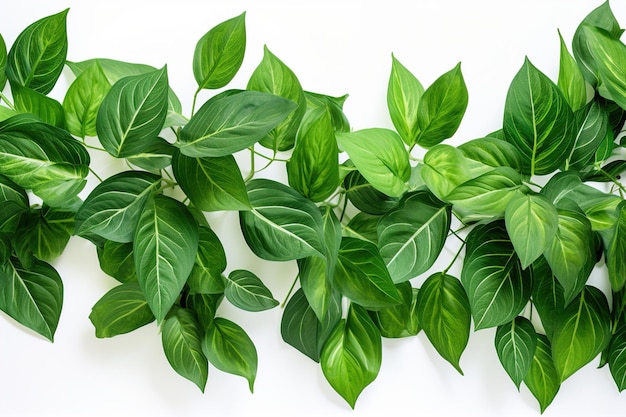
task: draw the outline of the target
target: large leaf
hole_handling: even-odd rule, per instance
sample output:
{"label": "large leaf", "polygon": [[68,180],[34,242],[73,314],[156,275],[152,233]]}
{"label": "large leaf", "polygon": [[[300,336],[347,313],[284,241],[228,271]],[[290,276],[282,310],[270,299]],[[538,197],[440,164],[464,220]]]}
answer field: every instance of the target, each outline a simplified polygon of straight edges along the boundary
{"label": "large leaf", "polygon": [[342,294],[354,302],[368,309],[372,310],[400,304],[402,301],[376,246],[369,242],[349,237],[343,237],[341,244],[338,261],[335,271],[334,284]]}
{"label": "large leaf", "polygon": [[502,325],[511,321],[521,312],[526,305],[530,297],[532,288],[532,270],[522,268],[518,257],[509,238],[504,225],[500,220],[492,223],[476,226],[469,234],[466,240],[467,248],[461,276],[462,283],[467,293],[471,306],[475,330]]}
{"label": "large leaf", "polygon": [[512,243],[520,259],[522,268],[526,268],[540,256],[551,244],[558,229],[558,212],[552,203],[543,195],[531,193],[527,194],[518,194],[511,198],[506,208],[505,215],[505,224]]}
{"label": "large leaf", "polygon": [[557,84],[571,108],[575,111],[579,109],[585,105],[587,101],[587,95],[585,79],[574,57],[570,54],[559,30],[560,50],[560,59],[558,80]]}
{"label": "large leaf", "polygon": [[121,243],[131,242],[133,237],[138,219],[148,198],[155,192],[161,183],[161,177],[150,173],[138,171],[126,171],[110,177],[101,183],[92,191],[76,214],[76,234],[84,236],[97,235],[109,240]]}
{"label": "large leaf", "polygon": [[245,12],[217,25],[207,32],[196,44],[193,59],[193,73],[200,89],[214,89],[223,87],[231,81],[239,69],[243,61],[246,43]]}
{"label": "large leaf", "polygon": [[435,273],[426,280],[418,292],[416,310],[419,323],[430,341],[442,357],[455,367],[459,373],[463,374],[459,363],[461,355],[467,345],[469,338],[471,319],[470,303],[463,287],[458,279],[445,273]]}
{"label": "large leaf", "polygon": [[199,235],[197,223],[187,208],[181,203],[167,196],[160,195],[148,200],[139,218],[133,241],[133,250],[138,281],[152,311],[159,322],[163,320],[178,297],[193,267],[198,247]]}
{"label": "large leaf", "polygon": [[292,112],[296,106],[292,101],[271,94],[254,91],[246,91],[230,95],[219,95],[206,102],[196,113],[180,132],[180,150],[182,154],[193,157],[216,157],[229,155],[249,147],[263,138]]}
{"label": "large leaf", "polygon": [[392,278],[396,283],[408,280],[428,270],[435,262],[442,250],[447,237],[451,221],[451,206],[438,200],[429,191],[419,191],[405,195],[398,206],[382,217],[378,224],[378,247]]}
{"label": "large leaf", "polygon": [[392,55],[392,65],[387,90],[387,105],[392,122],[396,130],[405,143],[410,146],[414,144],[419,132],[418,121],[418,108],[424,89],[422,85],[414,75]]}
{"label": "large leaf", "polygon": [[262,311],[270,309],[280,304],[272,295],[270,291],[254,273],[246,270],[234,270],[228,275],[224,292],[226,299],[238,308],[248,311]]}
{"label": "large leaf", "polygon": [[116,82],[107,93],[101,104],[97,114],[96,127],[99,140],[106,151],[113,156],[120,158],[136,155],[142,152],[154,142],[163,128],[167,114],[168,98],[168,86],[167,67],[144,74],[125,77]]}
{"label": "large leaf", "polygon": [[336,137],[341,149],[346,151],[353,163],[367,181],[380,191],[392,197],[399,197],[408,189],[407,182],[410,176],[410,169],[408,153],[401,138],[393,131],[380,128],[372,128],[346,133],[338,133]]}
{"label": "large leaf", "polygon": [[89,318],[95,328],[96,337],[101,338],[106,338],[128,333],[137,329],[154,321],[154,317],[139,285],[137,282],[130,282],[114,287],[108,291],[93,307]]}
{"label": "large leaf", "polygon": [[532,175],[537,174],[548,174],[556,170],[564,163],[574,144],[574,115],[569,105],[556,85],[526,59],[524,64],[511,83],[507,95],[504,112],[504,132],[506,140],[516,147],[522,157],[524,166],[523,173]]}
{"label": "large leaf", "polygon": [[607,134],[608,124],[608,112],[596,101],[592,101],[590,104],[582,108],[575,113],[575,119],[577,130],[575,143],[567,160],[566,167],[570,169],[580,170],[584,168],[588,165],[602,143]]}
{"label": "large leaf", "polygon": [[161,329],[163,349],[169,363],[176,372],[185,378],[196,384],[203,393],[208,376],[208,363],[207,359],[202,351],[202,339],[204,332],[193,311],[187,309],[180,308],[173,310],[173,313],[166,318]]}
{"label": "large leaf", "polygon": [[531,322],[524,317],[518,316],[509,323],[499,326],[496,332],[495,339],[495,345],[498,356],[503,367],[507,373],[511,378],[519,390],[520,385],[528,373],[531,368],[537,344],[537,335]]}
{"label": "large leaf", "polygon": [[605,249],[605,258],[608,269],[609,279],[613,291],[619,291],[626,283],[626,202],[622,201],[617,208],[617,220],[613,229],[610,241],[608,245]]}
{"label": "large leaf", "polygon": [[250,206],[245,184],[235,158],[231,155],[220,157],[206,157],[202,158],[185,156],[177,150],[174,154],[172,161],[173,171],[178,183],[195,207],[205,211],[238,210],[248,210]]}
{"label": "large leaf", "polygon": [[42,261],[35,260],[28,270],[15,258],[11,259],[0,265],[0,309],[21,324],[52,341],[58,324],[63,302],[63,286],[60,276],[52,266]]}
{"label": "large leaf", "polygon": [[20,33],[9,51],[6,68],[6,75],[9,80],[24,87],[28,87],[43,94],[47,94],[52,90],[64,67],[68,47],[66,25],[66,19],[69,8],[56,14],[42,18],[30,25]]}
{"label": "large leaf", "polygon": [[212,365],[225,372],[244,377],[248,380],[250,391],[253,391],[254,382],[256,378],[258,359],[256,349],[252,341],[244,330],[236,324],[226,319],[217,316],[213,321],[212,325],[208,328],[202,341],[202,350]]}
{"label": "large leaf", "polygon": [[539,334],[536,341],[536,348],[530,368],[524,379],[524,383],[529,389],[538,402],[542,413],[550,405],[560,388],[560,382],[552,358],[550,342],[546,336]]}
{"label": "large leaf", "polygon": [[252,209],[240,212],[240,223],[246,241],[255,254],[263,259],[279,261],[298,259],[310,256],[325,256],[323,237],[323,221],[319,209],[310,201],[289,187],[274,181],[265,179],[255,179],[248,182],[248,193]]}
{"label": "large leaf", "polygon": [[595,287],[587,286],[565,309],[558,318],[552,339],[552,354],[559,381],[562,382],[593,359],[607,347],[611,337],[609,308],[606,298],[602,292]]}
{"label": "large leaf", "polygon": [[262,61],[252,74],[246,89],[277,95],[297,104],[295,110],[290,114],[265,137],[259,142],[263,147],[277,151],[285,151],[291,149],[294,145],[297,130],[306,111],[306,97],[299,81],[295,74],[265,46]]}
{"label": "large leaf", "polygon": [[461,70],[460,62],[454,68],[437,79],[422,95],[417,112],[417,123],[420,130],[416,140],[417,144],[425,148],[431,147],[451,137],[459,127],[468,104],[468,94]]}
{"label": "large leaf", "polygon": [[380,333],[363,307],[352,304],[350,308],[347,318],[340,321],[327,341],[321,354],[320,363],[325,377],[335,391],[345,399],[353,409],[362,390],[376,379],[381,366],[382,358],[382,345]]}

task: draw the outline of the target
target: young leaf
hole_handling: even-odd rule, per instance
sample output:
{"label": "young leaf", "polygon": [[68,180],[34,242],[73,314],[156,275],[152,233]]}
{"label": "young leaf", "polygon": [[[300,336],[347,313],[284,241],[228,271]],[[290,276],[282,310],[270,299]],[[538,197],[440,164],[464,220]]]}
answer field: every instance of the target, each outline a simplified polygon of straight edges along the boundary
{"label": "young leaf", "polygon": [[429,191],[418,191],[404,196],[397,207],[389,212],[381,218],[378,224],[378,247],[393,280],[396,283],[408,280],[428,270],[434,263],[442,250],[447,237],[451,222],[451,206],[438,200]]}
{"label": "young leaf", "polygon": [[243,270],[235,270],[230,273],[226,279],[226,284],[224,292],[226,299],[238,308],[248,311],[262,311],[270,309],[278,305],[278,301],[274,299],[270,291],[256,275],[249,271]]}
{"label": "young leaf", "polygon": [[590,104],[582,108],[575,113],[575,120],[577,128],[575,144],[566,162],[566,167],[570,169],[579,170],[584,168],[589,164],[601,145],[608,132],[608,112],[596,101],[592,101]]}
{"label": "young leaf", "polygon": [[98,61],[96,61],[76,78],[72,84],[68,88],[63,101],[63,107],[65,110],[65,124],[69,132],[77,136],[84,138],[87,136],[96,136],[96,119],[100,106],[111,86]]}
{"label": "young leaf", "polygon": [[507,233],[503,222],[496,221],[491,223],[477,226],[469,233],[466,240],[467,248],[461,276],[461,280],[470,301],[475,330],[498,326],[509,322],[515,318],[526,305],[530,297],[532,288],[532,269],[523,269]]}
{"label": "young leaf", "polygon": [[62,307],[63,297],[63,286],[60,276],[52,266],[42,261],[34,260],[32,265],[27,270],[17,258],[12,258],[0,265],[0,309],[21,324],[52,341],[57,327]]}
{"label": "young leaf", "polygon": [[609,308],[606,298],[602,292],[595,287],[587,286],[564,310],[556,322],[552,342],[552,354],[559,382],[562,382],[593,359],[607,347],[611,337]]}
{"label": "young leaf", "polygon": [[133,247],[132,243],[120,243],[107,240],[102,247],[97,247],[97,253],[101,270],[122,283],[135,282],[137,278],[134,262]]}
{"label": "young leaf", "polygon": [[505,224],[512,243],[520,259],[522,268],[525,269],[533,262],[550,246],[558,228],[558,212],[552,203],[541,194],[516,194],[508,203],[505,213]]}
{"label": "young leaf", "polygon": [[511,83],[507,94],[504,112],[504,132],[506,140],[516,147],[522,157],[524,166],[522,173],[533,175],[549,174],[557,169],[564,163],[574,144],[574,116],[572,111],[558,87],[545,75],[532,65],[527,58],[524,64]]}
{"label": "young leaf", "polygon": [[106,338],[128,333],[148,324],[154,321],[154,317],[139,285],[137,282],[130,282],[114,287],[105,294],[93,307],[89,318],[95,328],[96,337],[101,338]]}
{"label": "young leaf", "polygon": [[168,86],[167,67],[145,74],[125,77],[116,82],[104,97],[97,114],[96,125],[97,134],[101,144],[108,153],[117,158],[121,158],[136,155],[145,150],[157,137],[164,126],[165,119],[167,115],[168,97]]}
{"label": "young leaf", "polygon": [[30,25],[19,34],[8,54],[6,69],[6,77],[13,83],[29,88],[46,95],[52,90],[64,67],[68,46],[66,26],[66,19],[69,8],[56,14],[42,18]]}
{"label": "young leaf", "polygon": [[371,317],[375,323],[380,332],[382,337],[389,338],[398,338],[414,336],[421,330],[417,312],[417,295],[419,290],[412,287],[408,281],[395,285],[402,299],[402,303],[398,305],[384,308],[376,311],[369,312]]}
{"label": "young leaf", "polygon": [[31,113],[39,117],[45,123],[61,128],[65,128],[65,116],[63,106],[56,100],[41,93],[26,87],[23,87],[18,84],[13,84],[11,88],[15,105],[15,110],[19,113]]}
{"label": "young leaf", "polygon": [[337,265],[335,270],[334,283],[339,291],[349,299],[363,307],[372,310],[397,305],[402,301],[376,246],[371,243],[354,238],[344,237],[342,241]]}
{"label": "young leaf", "polygon": [[622,324],[613,335],[608,350],[608,362],[610,371],[619,391],[623,391],[626,387],[626,327]]}
{"label": "young leaf", "polygon": [[165,320],[161,329],[163,349],[169,363],[176,372],[185,378],[196,384],[203,393],[208,376],[208,363],[207,359],[202,351],[202,343],[203,331],[194,313],[190,310],[181,308],[177,308]]}
{"label": "young leaf", "polygon": [[567,102],[574,111],[578,110],[585,105],[587,101],[586,84],[585,79],[574,57],[570,54],[559,30],[560,50],[560,61],[558,79],[557,83]]}
{"label": "young leaf", "polygon": [[181,203],[167,196],[159,195],[148,200],[139,218],[133,241],[133,249],[138,281],[152,311],[158,322],[162,321],[178,297],[193,267],[198,247],[199,235],[197,223],[187,208]]}
{"label": "young leaf", "polygon": [[380,333],[366,312],[362,307],[352,304],[347,317],[338,323],[326,343],[322,351],[320,361],[324,376],[336,392],[344,398],[353,409],[358,398],[365,387],[375,380],[381,367],[382,357],[382,345]]}
{"label": "young leaf", "polygon": [[174,174],[178,183],[195,207],[205,211],[238,210],[248,210],[250,206],[245,184],[235,158],[231,155],[220,157],[213,157],[195,158],[186,156],[176,150],[172,159],[172,166]]}
{"label": "young leaf", "polygon": [[252,341],[244,330],[236,324],[226,319],[217,316],[213,321],[212,325],[208,328],[202,341],[202,350],[211,364],[222,371],[232,374],[244,377],[248,380],[250,391],[253,392],[254,383],[256,376],[258,359],[256,349]]}
{"label": "young leaf", "polygon": [[521,383],[527,375],[532,365],[535,354],[537,343],[537,335],[531,322],[524,317],[518,316],[509,323],[499,326],[496,332],[495,339],[495,346],[500,361],[503,367],[515,384],[519,390]]}
{"label": "young leaf", "polygon": [[560,382],[552,358],[550,342],[545,335],[537,334],[536,348],[530,368],[524,379],[524,383],[529,389],[538,402],[542,413],[552,402],[560,388]]}
{"label": "young leaf", "polygon": [[133,237],[138,218],[147,200],[161,184],[161,176],[139,171],[126,171],[110,177],[101,183],[92,191],[76,214],[76,234],[83,236],[92,235],[97,235],[109,240],[121,243],[131,242]]}
{"label": "young leaf", "polygon": [[420,131],[415,142],[422,147],[429,148],[451,137],[458,129],[468,104],[468,94],[461,70],[461,63],[454,68],[437,79],[422,95],[417,112],[417,122]]}
{"label": "young leaf", "polygon": [[284,120],[297,107],[292,101],[271,94],[254,91],[245,91],[230,95],[219,95],[206,102],[194,115],[180,132],[180,150],[182,154],[192,157],[217,157],[229,155],[249,147],[259,141]]}
{"label": "young leaf", "polygon": [[349,96],[346,94],[340,97],[336,97],[305,91],[305,95],[307,104],[307,112],[317,109],[324,109],[330,113],[335,132],[350,132],[350,124],[343,110],[344,103]]}
{"label": "young leaf", "polygon": [[306,114],[297,133],[295,145],[291,156],[286,165],[289,185],[301,194],[315,202],[322,201],[331,196],[339,184],[338,148],[331,117],[329,111],[324,110],[312,110]]}
{"label": "young leaf", "polygon": [[310,201],[292,189],[275,181],[264,179],[254,179],[247,183],[249,198],[252,206],[251,210],[240,212],[240,221],[242,230],[247,243],[254,253],[262,259],[281,261],[298,259],[310,256],[325,256],[323,237],[323,221],[319,209]]}
{"label": "young leaf", "polygon": [[207,32],[196,44],[193,59],[193,73],[200,89],[215,89],[223,87],[229,83],[238,71],[243,61],[246,44],[245,13],[227,20],[217,25]]}
{"label": "young leaf", "polygon": [[296,134],[306,110],[306,97],[299,81],[295,74],[265,46],[263,59],[251,76],[247,86],[248,90],[258,91],[275,95],[289,100],[298,105],[294,111],[271,131],[268,136],[261,139],[260,144],[265,147],[277,151],[285,151],[290,149],[294,146]]}
{"label": "young leaf", "polygon": [[398,133],[405,143],[410,146],[414,144],[419,132],[418,121],[418,109],[421,98],[424,92],[424,88],[416,77],[392,55],[392,64],[387,91],[387,105],[392,122]]}
{"label": "young leaf", "polygon": [[339,145],[349,156],[356,167],[367,181],[380,191],[392,197],[399,197],[408,189],[407,182],[411,174],[408,155],[407,151],[400,137],[393,131],[380,128],[373,128],[347,133],[340,133],[336,135]]}
{"label": "young leaf", "polygon": [[426,279],[418,293],[416,309],[418,321],[430,341],[442,357],[455,367],[458,372],[463,374],[459,363],[462,353],[467,345],[469,338],[471,319],[470,303],[463,287],[457,278],[443,273],[435,273]]}
{"label": "young leaf", "polygon": [[194,265],[187,282],[191,293],[202,293],[209,294],[224,293],[225,285],[222,275],[227,265],[227,261],[224,249],[221,242],[216,234],[208,226],[199,226],[199,244]]}
{"label": "young leaf", "polygon": [[612,231],[612,236],[608,245],[605,249],[605,257],[608,270],[609,279],[613,291],[619,291],[626,283],[626,202],[622,201],[618,206],[616,210],[617,214],[617,220]]}

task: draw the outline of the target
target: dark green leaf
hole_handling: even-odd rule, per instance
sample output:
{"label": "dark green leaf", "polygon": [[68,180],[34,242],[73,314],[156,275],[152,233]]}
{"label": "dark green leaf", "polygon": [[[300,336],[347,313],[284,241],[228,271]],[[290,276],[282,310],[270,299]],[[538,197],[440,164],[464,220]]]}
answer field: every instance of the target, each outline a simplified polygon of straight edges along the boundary
{"label": "dark green leaf", "polygon": [[324,376],[336,392],[344,398],[353,409],[362,390],[376,379],[381,366],[382,358],[382,345],[380,333],[366,312],[362,307],[352,304],[347,317],[338,323],[326,343],[322,351],[320,361]]}
{"label": "dark green leaf", "polygon": [[612,182],[616,179],[620,179],[624,171],[626,171],[626,161],[622,160],[616,160],[609,163],[602,167],[598,170],[592,170],[584,174],[581,179],[585,182]]}
{"label": "dark green leaf", "polygon": [[222,275],[227,265],[227,261],[224,249],[218,237],[209,227],[201,226],[199,229],[199,244],[194,265],[187,282],[192,293],[202,293],[209,294],[224,293],[225,285]]}
{"label": "dark green leaf", "polygon": [[14,238],[16,251],[22,255],[27,254],[31,254],[37,258],[46,261],[52,261],[62,254],[74,230],[74,213],[52,208],[46,205],[41,208],[34,209],[28,215],[24,215]]}
{"label": "dark green leaf", "polygon": [[133,247],[132,243],[120,243],[107,240],[102,247],[97,247],[97,252],[100,268],[104,272],[122,283],[133,282],[137,280],[136,272],[134,262]]}
{"label": "dark green leaf", "polygon": [[424,88],[416,77],[392,55],[392,66],[387,89],[387,105],[391,119],[396,130],[405,143],[410,146],[414,144],[419,132],[418,121],[418,110],[421,98],[424,92]]}
{"label": "dark green leaf", "polygon": [[511,378],[519,390],[520,385],[528,373],[532,365],[535,354],[537,343],[537,335],[531,322],[524,317],[518,316],[509,323],[499,326],[496,332],[495,339],[495,345],[498,356],[503,367],[507,373]]}
{"label": "dark green leaf", "polygon": [[256,275],[249,271],[245,270],[235,270],[230,273],[226,279],[226,284],[224,294],[227,300],[238,308],[248,311],[262,311],[270,309],[278,305],[278,301],[274,299],[270,291]]}
{"label": "dark green leaf", "polygon": [[575,111],[579,109],[585,105],[587,101],[586,83],[583,75],[574,57],[570,54],[559,30],[560,50],[560,60],[558,80],[558,85],[560,89],[571,108]]}
{"label": "dark green leaf", "polygon": [[570,169],[577,170],[583,169],[588,165],[602,143],[607,133],[608,125],[608,116],[606,110],[599,105],[597,101],[593,101],[589,105],[582,108],[575,113],[575,119],[577,130],[575,144],[571,151],[566,163],[566,167]]}
{"label": "dark green leaf", "polygon": [[536,341],[537,343],[535,353],[529,370],[524,379],[524,383],[529,389],[538,402],[542,413],[549,406],[556,395],[560,387],[560,382],[552,358],[550,343],[546,336],[539,334]]}
{"label": "dark green leaf", "polygon": [[105,294],[93,307],[89,318],[94,326],[97,338],[106,338],[128,333],[154,321],[154,317],[143,294],[137,282],[130,282],[114,287]]}
{"label": "dark green leaf", "polygon": [[145,170],[157,174],[161,174],[161,170],[168,168],[172,163],[172,156],[177,148],[163,138],[159,137],[152,141],[150,145],[146,148],[142,152],[127,158],[127,162]]}
{"label": "dark green leaf", "polygon": [[15,110],[19,113],[30,113],[35,115],[41,119],[45,123],[61,128],[65,128],[65,115],[63,106],[56,100],[29,88],[20,86],[19,84],[13,84],[11,88],[15,105]]}
{"label": "dark green leaf", "polygon": [[205,330],[209,328],[212,324],[218,308],[223,300],[224,296],[221,292],[220,294],[188,294],[185,299],[185,306],[195,312],[199,323],[202,329]]}
{"label": "dark green leaf", "polygon": [[4,89],[7,79],[6,73],[7,59],[7,49],[5,41],[0,33],[0,92]]}
{"label": "dark green leaf", "polygon": [[610,371],[619,391],[623,391],[626,387],[626,326],[622,325],[617,330],[612,336],[608,351],[608,362]]}
{"label": "dark green leaf", "polygon": [[617,220],[611,234],[612,236],[609,244],[605,249],[605,257],[608,270],[609,279],[613,291],[619,291],[626,283],[626,202],[622,201],[617,208]]}
{"label": "dark green leaf", "polygon": [[418,321],[428,338],[440,355],[457,369],[459,373],[463,374],[459,363],[461,355],[467,345],[469,338],[471,319],[470,303],[461,283],[457,278],[443,273],[435,273],[424,282],[418,294],[416,306]]}
{"label": "dark green leaf", "polygon": [[374,215],[379,215],[385,213],[397,205],[399,199],[395,197],[391,197],[379,191],[367,181],[359,171],[355,170],[348,173],[344,179],[343,186],[346,190],[346,194],[351,203],[357,208],[362,211]]}
{"label": "dark green leaf", "polygon": [[511,167],[518,171],[521,170],[522,163],[518,151],[514,146],[502,139],[493,137],[485,137],[465,142],[457,147],[466,158],[495,168],[500,167]]}
{"label": "dark green leaf", "polygon": [[565,308],[564,291],[562,286],[552,272],[544,257],[541,257],[532,264],[533,274],[533,282],[532,299],[533,305],[536,309],[548,339],[552,339],[556,321],[562,314],[563,309]]}
{"label": "dark green leaf", "polygon": [[0,232],[13,234],[16,230],[24,213],[29,210],[29,199],[25,190],[6,177],[0,175],[0,204],[2,208],[0,211]]}
{"label": "dark green leaf", "polygon": [[418,289],[412,287],[408,281],[395,285],[402,299],[402,303],[398,305],[381,309],[377,311],[370,312],[370,315],[381,333],[382,336],[388,338],[399,338],[413,336],[417,334],[421,329],[417,313],[417,299]]}
{"label": "dark green leaf", "polygon": [[378,246],[378,224],[380,217],[362,212],[360,212],[352,218],[348,224],[343,227],[343,234],[346,236],[368,241]]}

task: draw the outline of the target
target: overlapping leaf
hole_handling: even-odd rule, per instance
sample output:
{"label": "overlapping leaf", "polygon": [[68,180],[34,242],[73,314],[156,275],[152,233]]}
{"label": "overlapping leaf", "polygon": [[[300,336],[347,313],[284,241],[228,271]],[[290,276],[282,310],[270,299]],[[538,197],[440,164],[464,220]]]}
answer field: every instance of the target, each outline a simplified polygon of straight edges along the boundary
{"label": "overlapping leaf", "polygon": [[550,342],[545,335],[537,335],[537,344],[530,368],[524,379],[524,383],[529,389],[539,403],[542,413],[549,406],[555,397],[559,390],[560,386],[558,375],[553,362]]}
{"label": "overlapping leaf", "polygon": [[509,323],[498,327],[495,338],[495,346],[501,363],[507,373],[511,378],[519,390],[520,385],[526,376],[531,368],[537,345],[537,335],[531,322],[524,317],[518,316]]}
{"label": "overlapping leaf", "polygon": [[424,89],[422,85],[419,81],[396,57],[392,55],[392,66],[387,89],[387,105],[392,122],[396,130],[405,143],[410,146],[414,144],[419,132],[418,121],[418,108]]}

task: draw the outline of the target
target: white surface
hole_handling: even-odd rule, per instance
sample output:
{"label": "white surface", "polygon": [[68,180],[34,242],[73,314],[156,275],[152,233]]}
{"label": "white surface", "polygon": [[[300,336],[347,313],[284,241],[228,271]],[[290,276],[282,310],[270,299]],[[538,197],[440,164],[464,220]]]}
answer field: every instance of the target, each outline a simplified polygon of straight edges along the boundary
{"label": "white surface", "polygon": [[[318,1],[99,1],[22,0],[6,2],[0,7],[0,31],[9,45],[23,28],[37,19],[68,7],[69,60],[106,57],[161,66],[167,62],[170,82],[188,114],[195,86],[190,64],[196,41],[215,24],[246,11],[248,46],[243,68],[230,86],[242,89],[261,58],[264,44],[295,71],[306,90],[334,95],[351,94],[344,108],[354,129],[390,126],[385,97],[392,53],[427,86],[461,60],[470,99],[466,116],[454,140],[466,141],[500,128],[505,96],[510,82],[526,57],[554,80],[558,72],[558,27],[569,44],[577,24],[601,1],[544,0],[486,1],[451,0],[402,2]],[[260,313],[243,313],[227,307],[219,312],[243,326],[255,342],[260,356],[254,395],[249,393],[246,380],[211,369],[205,395],[173,371],[165,359],[156,325],[152,324],[133,333],[106,340],[97,340],[88,317],[92,305],[116,282],[99,271],[94,245],[73,237],[65,255],[55,263],[65,282],[65,303],[54,345],[20,328],[0,313],[0,416],[242,416],[263,415],[286,416],[388,416],[392,415],[457,416],[539,416],[539,406],[524,386],[519,394],[499,364],[493,345],[493,330],[474,332],[460,362],[466,376],[460,375],[436,354],[423,334],[407,340],[384,340],[383,363],[379,378],[364,391],[353,412],[324,380],[319,366],[282,342],[279,332],[281,309]],[[596,360],[565,382],[545,416],[624,415],[626,395],[619,395],[607,368],[596,370]],[[272,264],[251,257],[239,233],[235,216],[221,214],[211,217],[230,257],[228,270],[247,267],[263,278],[278,300],[284,297],[295,273],[294,263]],[[626,27],[626,2],[614,0],[611,5],[619,21]],[[101,159],[94,161],[95,170],[107,173]],[[444,252],[443,266],[452,256]],[[71,78],[63,77],[60,86]]]}

